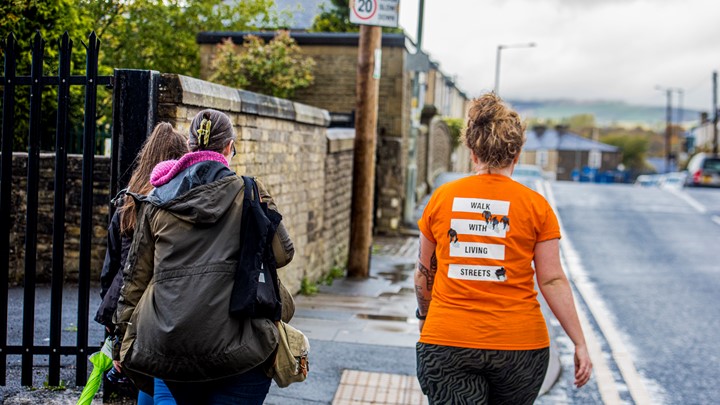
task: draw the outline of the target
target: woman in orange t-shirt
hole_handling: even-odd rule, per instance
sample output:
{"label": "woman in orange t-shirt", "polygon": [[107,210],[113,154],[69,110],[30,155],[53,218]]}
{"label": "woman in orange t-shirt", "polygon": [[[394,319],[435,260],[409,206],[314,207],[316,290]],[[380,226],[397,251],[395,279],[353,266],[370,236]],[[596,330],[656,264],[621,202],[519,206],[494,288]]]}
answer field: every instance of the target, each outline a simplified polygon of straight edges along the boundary
{"label": "woman in orange t-shirt", "polygon": [[420,385],[432,404],[532,404],[538,395],[548,366],[550,341],[535,289],[534,276],[546,301],[575,346],[575,385],[580,388],[589,380],[592,366],[568,281],[560,264],[559,251],[559,225],[553,210],[541,195],[510,178],[524,143],[524,127],[517,113],[504,105],[499,97],[491,93],[472,101],[464,141],[471,151],[477,174],[447,184],[435,190],[419,222],[420,236],[420,252],[415,281],[421,336],[417,346],[417,369]]}

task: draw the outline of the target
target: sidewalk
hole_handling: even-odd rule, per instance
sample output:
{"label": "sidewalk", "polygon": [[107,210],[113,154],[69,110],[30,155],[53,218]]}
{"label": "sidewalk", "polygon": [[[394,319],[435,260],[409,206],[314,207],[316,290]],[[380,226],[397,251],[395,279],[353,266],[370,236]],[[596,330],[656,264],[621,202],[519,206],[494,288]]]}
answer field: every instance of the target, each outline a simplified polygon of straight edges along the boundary
{"label": "sidewalk", "polygon": [[[414,316],[416,301],[414,291],[413,274],[417,256],[418,237],[413,236],[403,237],[375,237],[371,262],[370,277],[366,280],[337,279],[332,286],[322,286],[316,296],[296,296],[297,310],[291,323],[307,335],[311,343],[310,374],[306,382],[281,389],[273,384],[265,404],[331,404],[335,405],[394,404],[428,404],[416,380],[415,345],[419,338],[418,323]],[[560,370],[559,361],[553,350],[550,368],[541,392],[546,392],[558,377]]]}

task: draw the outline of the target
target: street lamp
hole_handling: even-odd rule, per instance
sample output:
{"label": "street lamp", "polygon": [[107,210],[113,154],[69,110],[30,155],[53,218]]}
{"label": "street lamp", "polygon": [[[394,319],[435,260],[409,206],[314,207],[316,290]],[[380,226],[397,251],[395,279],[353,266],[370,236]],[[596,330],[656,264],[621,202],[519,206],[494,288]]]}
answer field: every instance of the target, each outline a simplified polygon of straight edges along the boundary
{"label": "street lamp", "polygon": [[501,56],[501,52],[503,49],[516,48],[531,48],[536,46],[536,43],[532,42],[528,43],[517,44],[505,45],[497,45],[496,66],[494,92],[497,95],[499,95],[499,84],[500,74]]}
{"label": "street lamp", "polygon": [[[680,99],[680,109],[682,109],[682,100],[684,93],[684,89],[672,87],[665,87],[657,85],[656,84],[655,89],[666,93],[667,104],[666,107],[666,123],[665,146],[665,172],[670,172],[671,154],[672,121],[672,92],[678,92]],[[681,121],[679,125],[682,125]],[[682,114],[681,110],[680,114]]]}

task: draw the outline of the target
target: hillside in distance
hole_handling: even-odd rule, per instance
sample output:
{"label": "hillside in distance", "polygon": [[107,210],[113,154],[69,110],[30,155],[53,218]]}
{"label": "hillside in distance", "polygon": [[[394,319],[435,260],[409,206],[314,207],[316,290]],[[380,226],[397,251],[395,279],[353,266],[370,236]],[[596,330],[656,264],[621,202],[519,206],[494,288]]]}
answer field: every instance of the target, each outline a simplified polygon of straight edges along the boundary
{"label": "hillside in distance", "polygon": [[[633,105],[618,101],[580,101],[563,99],[561,100],[509,100],[510,104],[525,118],[537,118],[557,121],[577,115],[584,114],[591,114],[595,116],[596,123],[600,126],[638,126],[654,128],[666,125],[666,106],[651,106]],[[700,111],[689,109],[680,110],[674,105],[672,117],[673,122],[677,122],[681,119],[687,125],[693,125],[699,122]]]}

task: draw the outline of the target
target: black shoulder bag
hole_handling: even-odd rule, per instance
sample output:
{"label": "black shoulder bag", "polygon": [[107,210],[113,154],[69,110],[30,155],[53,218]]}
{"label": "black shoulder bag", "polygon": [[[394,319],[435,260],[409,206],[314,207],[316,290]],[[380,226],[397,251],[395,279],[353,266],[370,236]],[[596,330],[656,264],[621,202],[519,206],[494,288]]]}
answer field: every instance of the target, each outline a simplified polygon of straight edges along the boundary
{"label": "black shoulder bag", "polygon": [[230,315],[237,317],[264,318],[276,321],[280,320],[282,307],[278,282],[277,266],[272,249],[272,241],[278,226],[283,217],[275,211],[268,209],[267,203],[260,202],[260,196],[258,188],[254,180],[249,177],[242,176],[245,185],[240,233],[240,255],[234,281],[230,303]]}

